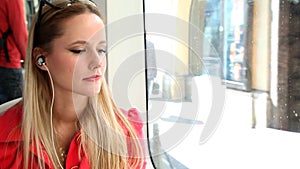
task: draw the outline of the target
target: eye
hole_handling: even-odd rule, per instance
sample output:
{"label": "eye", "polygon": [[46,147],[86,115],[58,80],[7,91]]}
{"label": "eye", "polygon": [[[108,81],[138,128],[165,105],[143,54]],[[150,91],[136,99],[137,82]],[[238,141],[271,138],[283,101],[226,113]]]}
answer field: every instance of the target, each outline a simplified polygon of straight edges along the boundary
{"label": "eye", "polygon": [[106,54],[106,50],[104,49],[101,49],[97,50],[99,54]]}
{"label": "eye", "polygon": [[79,54],[85,52],[87,51],[85,49],[79,50],[81,49],[76,50],[78,49],[70,49],[69,51],[75,54]]}

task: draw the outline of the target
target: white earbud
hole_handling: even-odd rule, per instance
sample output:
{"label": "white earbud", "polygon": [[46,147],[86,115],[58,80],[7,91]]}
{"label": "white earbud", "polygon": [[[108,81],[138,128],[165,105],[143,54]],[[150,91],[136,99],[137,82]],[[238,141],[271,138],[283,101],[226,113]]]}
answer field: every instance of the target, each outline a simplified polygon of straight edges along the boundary
{"label": "white earbud", "polygon": [[45,61],[44,57],[43,56],[39,56],[38,61],[37,59],[37,64],[40,66],[42,66],[46,64]]}

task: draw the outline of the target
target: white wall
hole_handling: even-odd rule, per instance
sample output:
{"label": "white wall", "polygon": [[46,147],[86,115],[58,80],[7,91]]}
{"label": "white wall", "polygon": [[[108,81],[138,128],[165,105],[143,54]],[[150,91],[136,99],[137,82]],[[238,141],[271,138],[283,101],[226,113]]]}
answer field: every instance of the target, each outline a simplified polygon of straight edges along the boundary
{"label": "white wall", "polygon": [[137,107],[141,113],[146,112],[146,105],[145,74],[144,67],[145,63],[144,58],[143,17],[142,18],[143,10],[143,5],[141,0],[128,0],[124,1],[114,0],[109,0],[107,3],[107,20],[108,26],[107,30],[108,48],[108,82],[112,90],[115,99],[119,107],[127,109],[131,107]]}

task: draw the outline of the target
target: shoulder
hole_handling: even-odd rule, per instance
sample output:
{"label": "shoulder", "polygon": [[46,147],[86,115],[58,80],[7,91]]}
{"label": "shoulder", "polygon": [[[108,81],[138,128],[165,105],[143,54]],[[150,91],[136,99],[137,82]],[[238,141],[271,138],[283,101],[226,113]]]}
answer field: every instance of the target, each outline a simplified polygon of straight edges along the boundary
{"label": "shoulder", "polygon": [[121,111],[129,121],[135,128],[142,128],[143,126],[143,124],[141,116],[139,111],[135,108],[131,108],[128,110],[120,109]]}
{"label": "shoulder", "polygon": [[133,127],[136,131],[138,136],[140,137],[142,136],[143,120],[142,120],[140,112],[135,108],[131,108],[128,110],[120,109],[121,111],[128,120]]}
{"label": "shoulder", "polygon": [[23,104],[19,103],[10,108],[0,116],[0,143],[3,143],[13,141],[19,141],[20,139],[20,130],[21,132],[20,126],[22,118],[22,105]]}
{"label": "shoulder", "polygon": [[[133,127],[141,144],[143,150],[145,153],[145,145],[143,131],[143,121],[141,115],[141,114],[136,108],[132,108],[128,110],[127,111],[123,109],[120,109]],[[127,141],[129,154],[131,156],[135,155],[131,153],[133,153],[130,149],[130,148],[132,145],[132,140],[128,139]],[[138,168],[145,169],[146,167],[146,161],[139,161],[141,162]]]}
{"label": "shoulder", "polygon": [[10,108],[1,115],[0,116],[0,151],[5,151],[0,153],[0,167],[7,168],[18,168],[20,167],[16,167],[21,165],[20,161],[21,163],[22,154],[17,152],[21,150],[19,150],[19,143],[21,139],[21,130],[20,125],[22,117],[22,105],[19,103],[14,106]]}

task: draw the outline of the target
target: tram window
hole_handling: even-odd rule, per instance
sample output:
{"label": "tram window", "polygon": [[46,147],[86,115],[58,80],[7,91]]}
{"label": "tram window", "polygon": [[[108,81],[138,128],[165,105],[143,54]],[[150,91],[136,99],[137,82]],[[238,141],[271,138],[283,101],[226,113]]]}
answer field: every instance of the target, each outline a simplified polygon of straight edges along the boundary
{"label": "tram window", "polygon": [[[148,76],[147,80],[150,150],[155,168],[218,168],[222,167],[235,168],[240,165],[255,168],[253,164],[236,154],[251,155],[251,159],[270,159],[274,157],[271,148],[258,156],[255,152],[263,146],[268,147],[274,143],[274,149],[278,150],[285,154],[288,138],[297,140],[294,145],[300,140],[298,133],[300,129],[299,98],[299,47],[299,16],[300,2],[295,0],[265,1],[239,0],[190,0],[186,1],[172,0],[144,0],[145,6],[145,25],[147,57],[155,56],[156,65],[147,60]],[[277,168],[279,163],[283,165],[287,163],[293,167],[298,164],[289,162],[292,157],[280,157],[281,161],[266,163]],[[232,152],[231,156],[235,157],[234,164],[230,165],[230,159],[225,152]],[[261,138],[269,140],[256,142],[255,139]],[[287,138],[278,141],[278,137]],[[214,135],[219,130],[215,137],[219,140],[213,139]],[[225,147],[229,145],[237,147]]]}
{"label": "tram window", "polygon": [[[220,49],[222,48],[220,28],[220,21],[221,16],[220,12],[221,6],[220,0],[200,1],[183,1],[169,0],[165,1],[151,0],[145,0],[145,16],[147,72],[148,112],[149,120],[150,150],[155,168],[178,168],[182,169],[189,168],[199,168],[198,163],[191,158],[191,151],[193,158],[200,154],[199,145],[206,142],[214,131],[222,115],[223,104],[225,100],[225,87],[222,83],[221,78],[222,71]],[[216,99],[216,91],[218,91],[218,99]],[[209,125],[207,122],[210,117]],[[205,27],[204,32],[202,27]]]}

